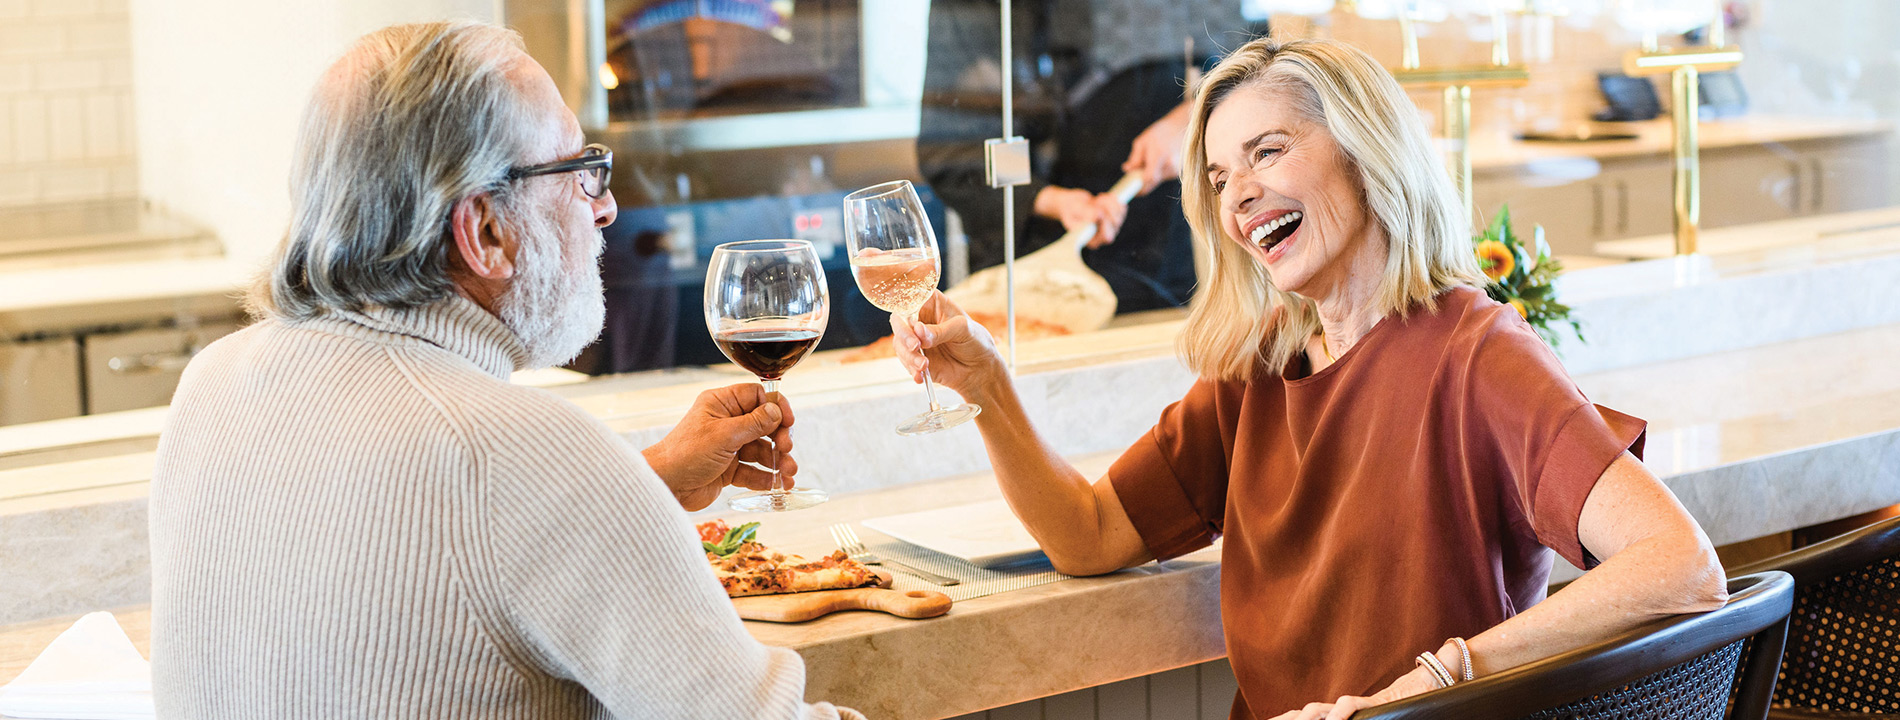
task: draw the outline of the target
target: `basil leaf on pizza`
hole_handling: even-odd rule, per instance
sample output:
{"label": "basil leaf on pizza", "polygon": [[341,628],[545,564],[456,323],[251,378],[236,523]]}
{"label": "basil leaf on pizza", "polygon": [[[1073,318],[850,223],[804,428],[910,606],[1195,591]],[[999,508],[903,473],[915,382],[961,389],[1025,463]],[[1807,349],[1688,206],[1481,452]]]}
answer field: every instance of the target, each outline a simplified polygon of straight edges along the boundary
{"label": "basil leaf on pizza", "polygon": [[747,523],[736,528],[729,527],[725,521],[716,520],[698,524],[697,528],[709,565],[730,597],[736,597],[878,586],[879,578],[861,563],[851,559],[842,550],[814,560],[769,549],[757,540],[758,522]]}

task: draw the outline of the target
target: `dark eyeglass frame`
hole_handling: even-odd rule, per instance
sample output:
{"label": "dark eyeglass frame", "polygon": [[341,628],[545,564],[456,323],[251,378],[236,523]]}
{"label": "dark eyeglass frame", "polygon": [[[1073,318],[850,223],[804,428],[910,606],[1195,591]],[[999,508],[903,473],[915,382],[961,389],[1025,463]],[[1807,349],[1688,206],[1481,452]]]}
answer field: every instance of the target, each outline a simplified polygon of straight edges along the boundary
{"label": "dark eyeglass frame", "polygon": [[[612,171],[613,151],[605,145],[594,143],[584,147],[583,154],[579,157],[542,164],[511,168],[506,175],[509,182],[537,176],[582,171],[588,172],[591,176],[582,182],[583,193],[591,198],[601,198],[607,193]],[[589,180],[597,181],[597,185],[590,184]]]}

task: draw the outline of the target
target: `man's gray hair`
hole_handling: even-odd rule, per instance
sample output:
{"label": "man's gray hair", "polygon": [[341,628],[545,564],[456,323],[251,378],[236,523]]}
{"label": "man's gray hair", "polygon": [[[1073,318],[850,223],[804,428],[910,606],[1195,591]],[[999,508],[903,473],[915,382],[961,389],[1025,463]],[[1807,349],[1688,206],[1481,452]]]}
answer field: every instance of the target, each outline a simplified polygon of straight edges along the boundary
{"label": "man's gray hair", "polygon": [[303,119],[292,168],[290,225],[269,273],[252,293],[253,311],[288,318],[308,318],[336,310],[427,305],[453,293],[448,264],[453,245],[448,225],[455,202],[474,193],[493,192],[499,205],[512,211],[513,200],[505,173],[526,154],[531,110],[508,74],[520,57],[521,39],[511,30],[481,23],[458,21],[392,26],[361,37],[320,82]]}

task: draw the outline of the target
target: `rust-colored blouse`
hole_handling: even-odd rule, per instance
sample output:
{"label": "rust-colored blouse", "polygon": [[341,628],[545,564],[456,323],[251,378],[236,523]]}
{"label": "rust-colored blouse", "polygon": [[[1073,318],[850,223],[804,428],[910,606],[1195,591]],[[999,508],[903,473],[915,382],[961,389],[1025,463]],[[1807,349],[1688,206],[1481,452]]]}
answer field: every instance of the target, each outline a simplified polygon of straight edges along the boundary
{"label": "rust-colored blouse", "polygon": [[1579,567],[1594,564],[1578,538],[1579,512],[1598,478],[1626,448],[1640,454],[1645,422],[1590,403],[1570,380],[1559,361],[1515,311],[1469,287],[1441,293],[1436,310],[1385,318],[1332,366],[1301,378],[1302,368],[1244,383],[1201,380],[1116,462],[1107,475],[1152,554],[1163,560],[1201,548],[1222,536],[1222,611],[1227,650],[1240,687],[1232,718],[1263,718],[1348,694],[1369,695],[1411,669],[1417,653],[1436,649],[1452,636],[1470,637],[1543,600],[1554,550]]}

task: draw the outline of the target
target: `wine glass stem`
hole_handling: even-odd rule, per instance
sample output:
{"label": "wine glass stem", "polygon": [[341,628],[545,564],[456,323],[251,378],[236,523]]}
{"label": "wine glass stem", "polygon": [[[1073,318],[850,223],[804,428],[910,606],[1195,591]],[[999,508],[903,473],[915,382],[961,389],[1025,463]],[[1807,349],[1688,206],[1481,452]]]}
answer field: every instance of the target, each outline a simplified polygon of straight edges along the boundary
{"label": "wine glass stem", "polygon": [[[769,434],[762,438],[772,448],[766,463],[773,476],[771,492],[776,495],[783,495],[786,491],[783,482],[783,476],[778,470],[776,443]],[[767,398],[767,402],[772,402],[772,396],[778,392],[779,381],[774,379],[761,379]]]}
{"label": "wine glass stem", "polygon": [[[941,411],[941,406],[937,399],[934,383],[930,374],[927,358],[922,374],[930,409],[932,413]],[[904,316],[914,324],[917,320],[917,316],[914,312]]]}
{"label": "wine glass stem", "polygon": [[933,413],[941,410],[941,406],[938,401],[936,396],[934,384],[927,365],[926,365],[923,372],[923,380],[926,391],[930,409]]}

